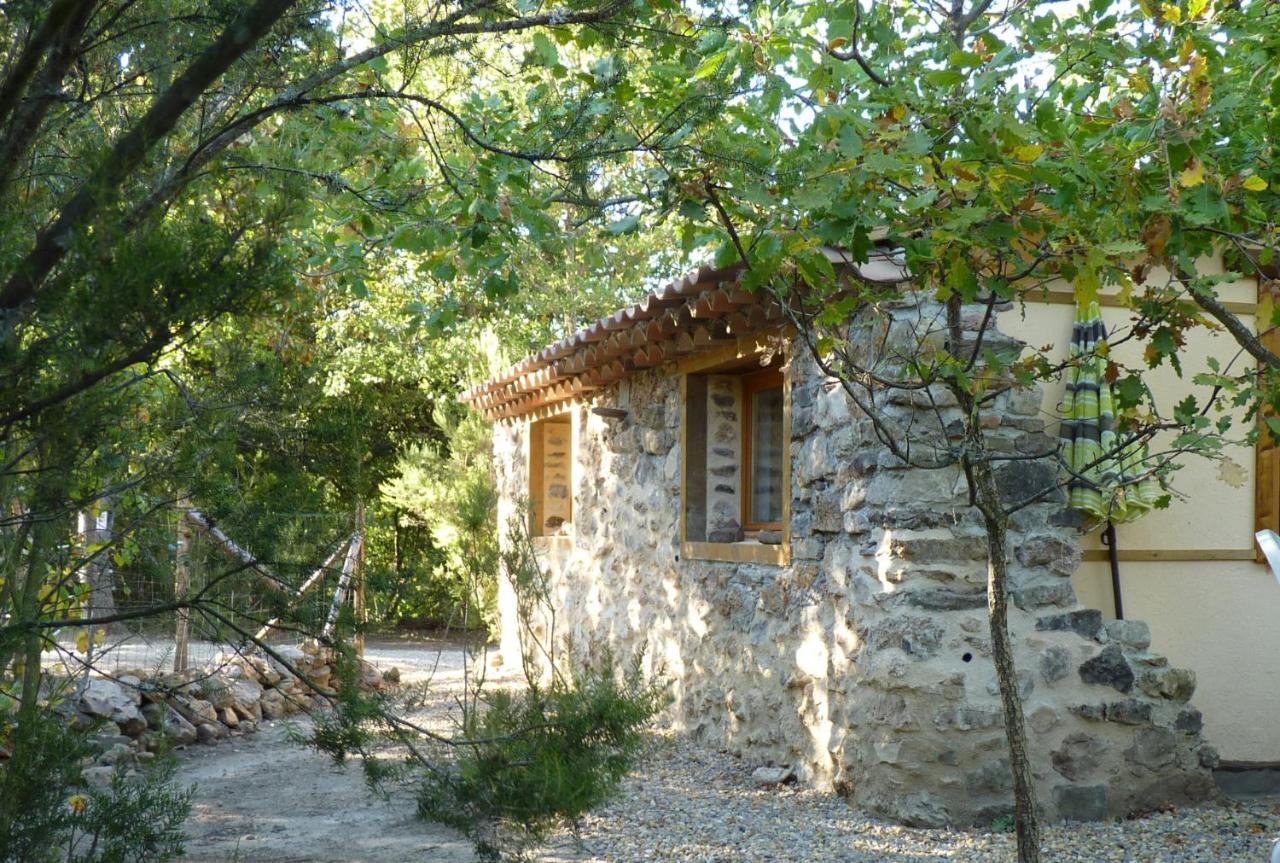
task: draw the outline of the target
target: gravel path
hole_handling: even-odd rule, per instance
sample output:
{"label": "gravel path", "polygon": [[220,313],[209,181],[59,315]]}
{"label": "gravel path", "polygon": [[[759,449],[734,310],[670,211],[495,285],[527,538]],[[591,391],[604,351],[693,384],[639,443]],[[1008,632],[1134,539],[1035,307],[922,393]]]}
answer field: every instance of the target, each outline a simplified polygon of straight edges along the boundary
{"label": "gravel path", "polygon": [[[773,863],[780,860],[832,863],[1009,863],[1015,858],[1010,834],[908,829],[865,817],[834,795],[794,787],[758,788],[750,780],[752,765],[673,735],[659,735],[618,798],[584,819],[576,836],[561,833],[535,855],[538,863]],[[213,747],[193,747],[183,753],[179,779],[199,786],[189,825],[188,863],[408,863],[468,863],[475,859],[468,842],[451,830],[416,819],[411,787],[382,800],[369,796],[357,765],[337,769],[327,757],[289,743],[282,723],[269,723],[261,732]],[[1120,822],[1049,827],[1045,832],[1045,863],[1266,863],[1273,840],[1280,836],[1280,808],[1269,802],[1228,803]],[[419,643],[372,644],[366,656],[381,667],[399,666],[407,683],[434,674],[432,697],[419,718],[441,728],[447,724],[451,697],[460,687],[461,652],[452,648],[439,656]]]}
{"label": "gravel path", "polygon": [[[674,738],[658,740],[639,772],[626,781],[622,796],[583,821],[579,843],[564,835],[539,858],[549,863],[631,863],[635,861],[694,861],[701,863],[762,863],[776,861],[820,861],[830,863],[1010,863],[1016,858],[1012,834],[902,828],[858,813],[836,795],[788,786],[764,789],[752,785],[749,766],[729,756]],[[1271,802],[1229,803],[1126,821],[1048,827],[1044,834],[1044,861],[1051,863],[1267,863],[1272,842],[1280,835],[1280,810]]]}
{"label": "gravel path", "polygon": [[[326,755],[289,741],[290,725],[304,732],[309,724],[304,718],[263,723],[258,733],[230,739],[215,746],[194,745],[179,752],[178,783],[196,786],[192,813],[186,824],[186,863],[409,863],[414,860],[435,863],[473,863],[476,859],[470,841],[451,829],[417,818],[415,790],[410,783],[394,789],[386,800],[370,794],[358,762],[339,767]],[[458,647],[427,642],[370,641],[365,657],[382,669],[398,667],[406,684],[432,679],[431,698],[417,718],[441,731],[447,728],[452,695],[461,691],[462,652]]]}

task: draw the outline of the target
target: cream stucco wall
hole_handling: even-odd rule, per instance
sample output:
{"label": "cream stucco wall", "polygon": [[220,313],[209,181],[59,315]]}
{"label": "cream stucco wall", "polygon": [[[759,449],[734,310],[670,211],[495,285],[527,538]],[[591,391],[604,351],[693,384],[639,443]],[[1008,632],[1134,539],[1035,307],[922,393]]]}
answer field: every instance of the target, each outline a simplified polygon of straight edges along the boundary
{"label": "cream stucco wall", "polygon": [[[1201,458],[1188,458],[1173,479],[1173,490],[1182,494],[1167,510],[1153,512],[1134,523],[1117,526],[1118,548],[1133,555],[1152,550],[1204,551],[1204,559],[1172,561],[1126,560],[1120,564],[1125,617],[1147,621],[1152,629],[1153,649],[1167,655],[1172,663],[1195,670],[1198,681],[1196,703],[1205,716],[1205,734],[1227,761],[1280,762],[1280,587],[1267,568],[1250,560],[1220,559],[1251,554],[1254,522],[1254,463],[1251,448],[1231,447],[1226,454],[1243,469],[1244,482],[1233,485],[1220,477],[1221,464]],[[1167,366],[1143,374],[1163,413],[1172,413],[1173,404],[1190,392],[1205,390],[1190,383],[1194,374],[1207,369],[1206,358],[1245,363],[1230,336],[1200,331],[1193,335],[1183,355],[1183,377]],[[1038,346],[1054,344],[1053,356],[1064,357],[1074,313],[1072,305],[1036,303],[1001,315],[1000,328]],[[1082,604],[1100,609],[1110,619],[1113,607],[1109,568],[1105,561],[1089,560],[1072,578]],[[1251,280],[1223,287],[1221,296],[1228,301],[1254,302],[1257,288]],[[1115,348],[1116,359],[1140,368],[1143,345],[1136,341]],[[1042,406],[1047,419],[1056,416],[1063,390],[1061,385],[1047,388]],[[1103,318],[1113,332],[1123,329],[1127,320],[1124,310],[1103,307]],[[1084,537],[1083,548],[1100,553],[1099,530]]]}
{"label": "cream stucco wall", "polygon": [[[1147,621],[1151,627],[1153,648],[1167,655],[1171,663],[1194,670],[1197,675],[1196,704],[1204,715],[1206,737],[1227,761],[1280,762],[1280,588],[1265,567],[1248,561],[1190,562],[1123,562],[1121,568],[1125,616]],[[1081,604],[1102,609],[1109,618],[1112,594],[1107,563],[1085,563],[1073,579]]]}

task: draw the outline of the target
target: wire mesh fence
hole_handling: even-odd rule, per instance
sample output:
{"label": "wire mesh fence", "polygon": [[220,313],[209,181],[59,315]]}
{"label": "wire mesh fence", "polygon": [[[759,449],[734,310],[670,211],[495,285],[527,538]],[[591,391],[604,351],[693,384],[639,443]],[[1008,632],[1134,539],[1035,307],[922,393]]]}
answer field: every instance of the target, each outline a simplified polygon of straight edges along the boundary
{"label": "wire mesh fence", "polygon": [[255,639],[272,644],[298,644],[335,631],[361,617],[363,596],[360,563],[363,541],[361,513],[316,513],[245,511],[218,518],[183,502],[139,516],[101,512],[78,517],[76,541],[66,552],[68,578],[76,583],[76,603],[66,616],[94,623],[73,623],[59,630],[45,655],[45,665],[80,674],[88,668],[111,677],[138,671],[153,673],[214,665],[221,656],[251,648]]}

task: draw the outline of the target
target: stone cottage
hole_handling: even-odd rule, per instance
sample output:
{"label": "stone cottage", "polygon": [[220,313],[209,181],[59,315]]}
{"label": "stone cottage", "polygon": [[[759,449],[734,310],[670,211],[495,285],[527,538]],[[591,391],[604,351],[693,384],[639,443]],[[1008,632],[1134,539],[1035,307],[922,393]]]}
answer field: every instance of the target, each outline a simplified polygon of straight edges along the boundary
{"label": "stone cottage", "polygon": [[[985,616],[985,538],[957,471],[905,469],[880,443],[839,385],[822,374],[805,345],[784,324],[783,311],[738,287],[736,270],[703,268],[541,351],[463,396],[492,421],[502,523],[532,510],[531,530],[551,587],[555,619],[534,622],[537,638],[553,638],[578,662],[607,647],[622,659],[639,653],[671,682],[675,721],[702,739],[724,746],[754,765],[790,768],[801,781],[844,790],[859,807],[912,825],[985,824],[1011,809],[1010,776]],[[1076,599],[1097,540],[1080,536],[1058,493],[1016,514],[1010,617],[1039,795],[1051,819],[1098,819],[1208,797],[1219,756],[1193,695],[1197,674],[1170,662],[1141,620],[1113,620]],[[1049,446],[1043,408],[1060,394],[1013,389],[991,407],[991,445],[1017,454]],[[857,278],[903,284],[902,302],[876,311],[881,323],[928,320],[939,311],[909,292],[901,264],[888,252],[855,269]],[[1059,481],[1050,462],[1013,460],[998,469],[1004,492],[1019,500]],[[510,584],[501,586],[503,655],[518,656],[526,649]],[[1001,316],[1001,328],[1015,336],[1039,326],[1011,310]],[[1047,296],[1045,309],[1064,320],[1063,347],[1071,328],[1068,300]],[[905,392],[893,407],[903,418],[919,408]]]}

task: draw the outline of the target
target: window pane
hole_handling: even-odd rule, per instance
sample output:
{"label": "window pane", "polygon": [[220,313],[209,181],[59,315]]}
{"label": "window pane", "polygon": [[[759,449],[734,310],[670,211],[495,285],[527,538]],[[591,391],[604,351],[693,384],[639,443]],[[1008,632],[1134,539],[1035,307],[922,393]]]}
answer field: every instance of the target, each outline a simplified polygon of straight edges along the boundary
{"label": "window pane", "polygon": [[778,522],[782,520],[783,486],[783,393],[781,387],[754,392],[751,398],[751,478],[750,519],[755,523]]}

